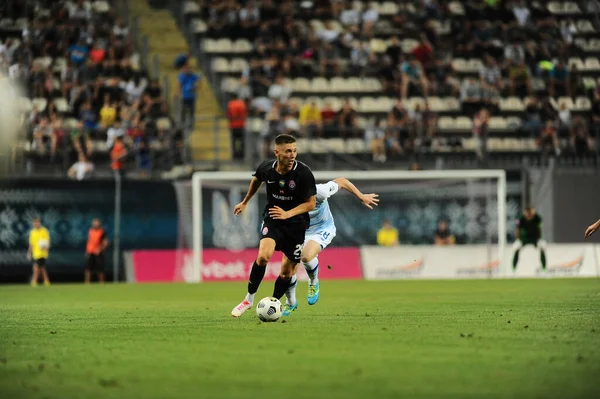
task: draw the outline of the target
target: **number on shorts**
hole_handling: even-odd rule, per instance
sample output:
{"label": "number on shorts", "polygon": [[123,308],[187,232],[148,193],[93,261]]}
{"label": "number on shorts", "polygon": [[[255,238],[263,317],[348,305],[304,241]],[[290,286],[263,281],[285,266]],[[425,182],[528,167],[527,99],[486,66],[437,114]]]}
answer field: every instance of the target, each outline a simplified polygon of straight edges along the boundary
{"label": "number on shorts", "polygon": [[298,244],[297,243],[296,248],[293,253],[294,257],[296,258],[300,258],[303,245],[304,244]]}
{"label": "number on shorts", "polygon": [[323,238],[323,239],[327,240],[330,235],[330,233],[328,232],[322,232],[321,234]]}

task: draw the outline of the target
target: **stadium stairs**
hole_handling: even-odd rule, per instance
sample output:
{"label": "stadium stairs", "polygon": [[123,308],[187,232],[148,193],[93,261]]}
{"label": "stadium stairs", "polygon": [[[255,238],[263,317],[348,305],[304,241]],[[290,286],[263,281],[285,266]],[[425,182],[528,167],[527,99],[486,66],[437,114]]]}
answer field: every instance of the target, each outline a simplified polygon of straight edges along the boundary
{"label": "stadium stairs", "polygon": [[[171,14],[165,9],[159,10],[151,8],[146,0],[129,0],[130,14],[139,16],[139,25],[140,33],[147,36],[149,40],[149,59],[153,58],[155,54],[158,55],[160,73],[167,76],[171,87],[176,89],[178,72],[174,65],[174,61],[178,55],[187,52],[188,45]],[[217,158],[221,161],[227,162],[231,160],[230,134],[226,119],[218,117],[223,113],[207,79],[203,79],[196,107],[196,120],[193,132],[190,137],[191,156],[194,163],[211,162]],[[218,139],[215,139],[215,121],[219,122]],[[192,58],[192,68],[198,70],[196,60]],[[215,151],[215,145],[218,140],[219,146],[219,152]],[[172,99],[168,99],[173,110]]]}

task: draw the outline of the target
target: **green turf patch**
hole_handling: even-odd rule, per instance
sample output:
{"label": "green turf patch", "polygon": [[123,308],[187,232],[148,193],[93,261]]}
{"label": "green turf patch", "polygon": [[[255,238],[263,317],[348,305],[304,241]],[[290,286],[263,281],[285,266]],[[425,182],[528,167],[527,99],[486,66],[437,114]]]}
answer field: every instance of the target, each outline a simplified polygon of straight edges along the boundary
{"label": "green turf patch", "polygon": [[[245,284],[59,286],[43,287],[0,287],[0,395],[5,398],[208,398],[368,398],[600,398],[600,279],[550,279],[542,280],[471,281],[321,282],[321,299],[315,307],[306,305],[306,283],[298,287],[300,306],[284,323],[261,323],[252,309],[240,319],[233,319],[229,312],[245,295]],[[271,294],[272,283],[263,283],[256,300]]]}

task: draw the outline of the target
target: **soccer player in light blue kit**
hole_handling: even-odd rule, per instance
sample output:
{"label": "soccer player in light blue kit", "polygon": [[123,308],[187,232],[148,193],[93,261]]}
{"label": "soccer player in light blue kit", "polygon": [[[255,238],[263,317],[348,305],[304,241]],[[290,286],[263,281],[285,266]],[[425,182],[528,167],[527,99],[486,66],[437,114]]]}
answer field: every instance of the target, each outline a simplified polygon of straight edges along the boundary
{"label": "soccer player in light blue kit", "polygon": [[[309,279],[307,300],[309,305],[315,305],[320,296],[318,273],[318,254],[331,243],[336,234],[336,229],[333,217],[328,204],[328,198],[337,193],[340,188],[347,190],[358,198],[369,210],[378,205],[378,194],[363,194],[355,185],[345,178],[341,177],[323,184],[317,184],[316,207],[309,213],[310,225],[305,234],[305,240],[301,255],[301,260],[307,272]],[[286,294],[287,299],[282,316],[287,316],[298,307],[296,296],[297,277],[294,273]]]}

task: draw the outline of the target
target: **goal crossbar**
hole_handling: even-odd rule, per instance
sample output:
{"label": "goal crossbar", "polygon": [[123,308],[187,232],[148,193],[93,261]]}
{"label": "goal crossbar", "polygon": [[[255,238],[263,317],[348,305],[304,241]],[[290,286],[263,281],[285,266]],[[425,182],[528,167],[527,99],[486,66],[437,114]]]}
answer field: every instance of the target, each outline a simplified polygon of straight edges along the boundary
{"label": "goal crossbar", "polygon": [[[461,180],[465,181],[479,179],[497,179],[498,248],[501,266],[504,264],[503,259],[507,243],[507,209],[506,205],[507,191],[506,171],[499,169],[491,170],[439,170],[417,171],[396,170],[378,171],[314,171],[316,181],[327,181],[340,177],[344,177],[350,180],[381,180],[385,179],[396,180]],[[229,171],[225,172],[195,172],[192,176],[193,226],[193,272],[197,281],[201,281],[203,231],[202,230],[202,199],[201,190],[203,181],[241,181],[246,180],[250,182],[253,171],[241,171],[234,172]]]}

